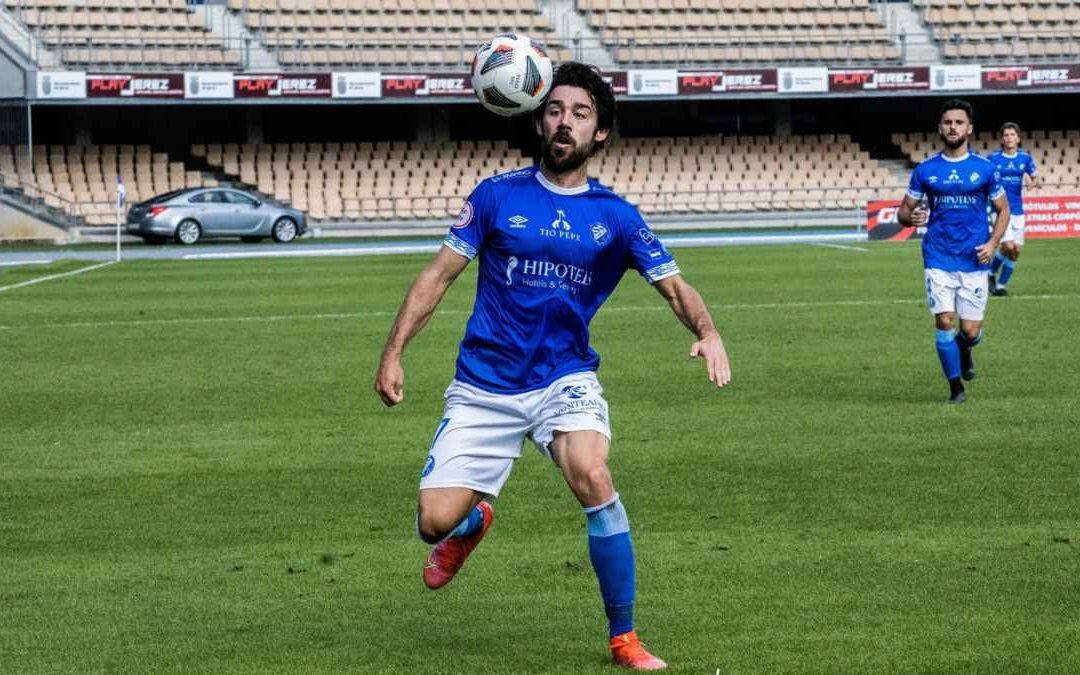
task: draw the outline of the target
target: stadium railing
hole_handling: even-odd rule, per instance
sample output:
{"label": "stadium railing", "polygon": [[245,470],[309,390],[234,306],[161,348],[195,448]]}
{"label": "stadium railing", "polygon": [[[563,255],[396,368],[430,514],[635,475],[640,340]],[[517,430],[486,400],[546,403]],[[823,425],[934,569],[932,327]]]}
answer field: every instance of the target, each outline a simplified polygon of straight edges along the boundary
{"label": "stadium railing", "polygon": [[27,181],[17,175],[0,171],[0,194],[9,202],[13,202],[53,223],[69,229],[79,225],[79,220],[87,205],[70,200],[56,193],[43,189],[35,183]]}

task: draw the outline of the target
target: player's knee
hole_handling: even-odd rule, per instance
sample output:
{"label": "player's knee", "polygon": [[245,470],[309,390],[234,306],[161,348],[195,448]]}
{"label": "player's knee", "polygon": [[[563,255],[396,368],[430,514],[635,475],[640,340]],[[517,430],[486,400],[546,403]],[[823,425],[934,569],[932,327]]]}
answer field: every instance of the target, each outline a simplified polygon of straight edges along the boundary
{"label": "player's knee", "polygon": [[954,323],[953,316],[950,314],[938,314],[935,319],[937,328],[940,330],[952,330]]}
{"label": "player's knee", "polygon": [[575,491],[579,497],[587,496],[593,498],[606,498],[613,490],[611,475],[605,463],[584,468],[575,474],[573,481]]}

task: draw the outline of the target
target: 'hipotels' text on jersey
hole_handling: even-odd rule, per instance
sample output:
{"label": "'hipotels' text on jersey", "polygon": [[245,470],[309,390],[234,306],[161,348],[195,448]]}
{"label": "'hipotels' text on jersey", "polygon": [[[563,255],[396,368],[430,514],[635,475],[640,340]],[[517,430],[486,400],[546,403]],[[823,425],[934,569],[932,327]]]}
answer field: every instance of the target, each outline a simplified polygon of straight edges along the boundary
{"label": "'hipotels' text on jersey", "polygon": [[572,373],[597,370],[600,356],[589,346],[589,323],[602,303],[610,296],[626,270],[633,267],[651,283],[680,273],[673,258],[633,206],[593,179],[578,188],[564,189],[547,181],[536,166],[485,179],[474,189],[443,244],[467,258],[479,257],[477,295],[457,359],[456,379],[494,393],[514,394],[543,388],[557,379]]}
{"label": "'hipotels' text on jersey", "polygon": [[912,174],[907,194],[918,201],[926,198],[930,212],[926,233],[922,241],[924,267],[948,271],[969,272],[989,269],[989,263],[984,265],[978,261],[976,248],[989,240],[986,216],[991,201],[1004,194],[989,160],[971,152],[959,158],[949,158],[940,152],[921,162]]}
{"label": "'hipotels' text on jersey", "polygon": [[1036,177],[1036,167],[1035,162],[1031,155],[1025,151],[1018,149],[1016,153],[1009,155],[1000,150],[996,151],[989,156],[990,160],[998,174],[1000,182],[1005,191],[1012,215],[1023,215],[1023,204],[1022,197],[1024,174]]}

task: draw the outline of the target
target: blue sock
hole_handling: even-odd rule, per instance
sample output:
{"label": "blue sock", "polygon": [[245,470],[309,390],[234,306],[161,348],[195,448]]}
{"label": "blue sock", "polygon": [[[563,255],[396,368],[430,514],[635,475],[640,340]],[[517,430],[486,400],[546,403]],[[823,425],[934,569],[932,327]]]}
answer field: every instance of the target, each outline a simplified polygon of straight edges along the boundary
{"label": "blue sock", "polygon": [[1002,262],[1002,268],[997,282],[999,287],[1004,287],[1006,286],[1014,271],[1017,262],[1006,258]]}
{"label": "blue sock", "polygon": [[606,614],[609,621],[609,635],[613,637],[633,630],[633,610],[635,595],[635,572],[634,557],[627,516],[617,493],[611,500],[604,504],[584,509],[587,519],[590,559],[599,583]]}
{"label": "blue sock", "polygon": [[447,537],[467,537],[479,532],[483,524],[483,514],[479,506],[475,506],[469,513],[450,533]]}
{"label": "blue sock", "polygon": [[996,252],[996,253],[992,263],[991,270],[991,274],[997,274],[1001,267],[1005,258],[1000,251]]}
{"label": "blue sock", "polygon": [[959,347],[956,342],[955,337],[956,333],[952,330],[947,330],[937,329],[936,334],[936,347],[945,377],[950,380],[959,378],[961,374],[960,354]]}

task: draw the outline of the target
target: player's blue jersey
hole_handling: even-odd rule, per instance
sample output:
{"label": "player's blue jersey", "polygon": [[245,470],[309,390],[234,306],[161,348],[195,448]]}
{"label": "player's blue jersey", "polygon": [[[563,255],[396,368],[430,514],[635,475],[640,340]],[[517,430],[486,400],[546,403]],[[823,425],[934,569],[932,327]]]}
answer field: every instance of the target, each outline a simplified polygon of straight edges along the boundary
{"label": "player's blue jersey", "polygon": [[998,181],[992,164],[985,158],[971,152],[954,160],[939,153],[921,162],[912,174],[907,194],[917,200],[927,199],[930,212],[926,233],[922,241],[924,267],[953,271],[968,272],[989,269],[989,264],[980,264],[975,249],[990,239],[985,217],[991,201],[1004,193]]}
{"label": "player's blue jersey", "polygon": [[1005,154],[1002,150],[995,151],[989,157],[999,176],[999,180],[1005,191],[1012,215],[1023,215],[1023,204],[1022,197],[1024,174],[1036,177],[1036,164],[1031,155],[1022,149],[1018,149],[1016,153],[1012,155]]}
{"label": "player's blue jersey", "polygon": [[600,357],[589,345],[589,323],[602,303],[610,296],[626,270],[633,267],[651,283],[679,273],[675,260],[640,216],[636,208],[593,179],[576,189],[563,189],[547,181],[535,166],[485,179],[474,189],[443,244],[467,258],[479,257],[478,283],[474,309],[468,322],[457,360],[456,379],[494,393],[514,394],[539,389],[568,374],[598,369]]}

